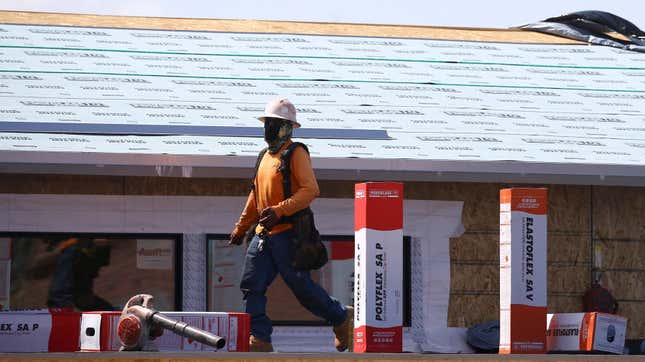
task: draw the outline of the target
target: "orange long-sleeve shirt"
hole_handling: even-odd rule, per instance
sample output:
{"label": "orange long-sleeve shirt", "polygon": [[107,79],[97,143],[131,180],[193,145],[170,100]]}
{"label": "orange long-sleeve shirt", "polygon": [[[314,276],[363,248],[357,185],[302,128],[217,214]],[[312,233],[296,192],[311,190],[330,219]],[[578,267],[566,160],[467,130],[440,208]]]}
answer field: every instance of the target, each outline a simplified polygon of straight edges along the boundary
{"label": "orange long-sleeve shirt", "polygon": [[[319,194],[319,188],[311,164],[310,155],[301,147],[297,147],[293,150],[290,167],[291,171],[291,197],[284,199],[284,194],[282,182],[283,176],[278,170],[281,164],[281,152],[292,142],[288,141],[277,153],[273,154],[266,152],[259,165],[255,181],[255,191],[251,191],[243,211],[233,231],[234,235],[243,235],[258,219],[260,213],[267,207],[272,207],[278,217],[289,216],[302,209],[306,208]],[[270,231],[269,236],[291,228],[291,224],[278,224]],[[260,233],[263,229],[259,224],[255,233]]]}

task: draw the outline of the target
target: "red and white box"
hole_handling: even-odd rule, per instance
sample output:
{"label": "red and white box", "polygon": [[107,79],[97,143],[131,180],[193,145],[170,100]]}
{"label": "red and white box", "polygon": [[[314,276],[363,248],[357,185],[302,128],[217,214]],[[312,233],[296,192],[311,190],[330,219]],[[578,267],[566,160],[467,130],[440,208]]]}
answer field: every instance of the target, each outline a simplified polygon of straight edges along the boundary
{"label": "red and white box", "polygon": [[354,332],[354,352],[402,352],[403,292],[403,184],[391,182],[371,182],[355,184],[355,257],[354,261],[355,273],[355,284],[354,299],[355,303]]}
{"label": "red and white box", "polygon": [[522,353],[546,353],[545,321],[547,312],[547,281],[546,276],[547,262],[547,188],[512,188],[500,190],[500,339],[499,354]]}
{"label": "red and white box", "polygon": [[79,330],[81,314],[76,312],[40,310],[36,311],[12,311],[0,312],[0,352],[71,352],[78,351],[79,343]]}
{"label": "red and white box", "polygon": [[353,304],[354,294],[354,256],[355,246],[353,241],[339,241],[333,240],[329,242],[330,256],[329,268],[322,269],[323,274],[321,278],[322,286],[332,295],[341,301],[346,301]]}
{"label": "red and white box", "polygon": [[623,317],[610,314],[595,312],[587,313],[559,313],[547,315],[547,331],[546,336],[548,352],[607,352],[617,354],[622,354],[624,349],[627,323],[627,319]]}
{"label": "red and white box", "polygon": [[[226,344],[221,350],[200,343],[166,330],[161,337],[156,338],[153,342],[157,349],[162,352],[192,351],[245,352],[249,351],[250,321],[250,316],[246,313],[202,312],[160,312],[166,316],[184,322],[189,325],[217,335],[226,339]],[[121,346],[117,333],[117,326],[121,312],[84,312],[81,317],[80,336],[80,350],[87,352],[110,351],[118,351]]]}

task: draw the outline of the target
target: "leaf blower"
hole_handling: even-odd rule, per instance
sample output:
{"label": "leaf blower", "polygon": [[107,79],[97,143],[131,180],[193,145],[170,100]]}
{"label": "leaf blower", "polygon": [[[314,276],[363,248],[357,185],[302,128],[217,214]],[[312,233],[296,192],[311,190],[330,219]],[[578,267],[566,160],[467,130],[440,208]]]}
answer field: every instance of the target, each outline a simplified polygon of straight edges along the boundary
{"label": "leaf blower", "polygon": [[153,309],[153,296],[146,294],[139,294],[129,299],[123,310],[117,326],[117,334],[122,346],[119,351],[140,351],[152,340],[162,335],[165,328],[179,335],[218,349],[223,348],[226,343],[225,338],[213,334],[198,328],[192,327],[185,323],[168,317]]}

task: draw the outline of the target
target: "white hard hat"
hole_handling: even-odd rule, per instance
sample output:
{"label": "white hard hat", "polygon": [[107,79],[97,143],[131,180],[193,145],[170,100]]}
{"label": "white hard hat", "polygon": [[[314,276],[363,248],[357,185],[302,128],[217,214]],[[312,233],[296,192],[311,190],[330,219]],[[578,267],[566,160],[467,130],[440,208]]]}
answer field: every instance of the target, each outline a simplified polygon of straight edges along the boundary
{"label": "white hard hat", "polygon": [[296,120],[296,108],[288,99],[284,98],[280,98],[269,101],[265,108],[264,114],[257,118],[264,123],[265,118],[276,118],[283,119],[287,120],[291,122],[294,128],[298,128],[301,126]]}

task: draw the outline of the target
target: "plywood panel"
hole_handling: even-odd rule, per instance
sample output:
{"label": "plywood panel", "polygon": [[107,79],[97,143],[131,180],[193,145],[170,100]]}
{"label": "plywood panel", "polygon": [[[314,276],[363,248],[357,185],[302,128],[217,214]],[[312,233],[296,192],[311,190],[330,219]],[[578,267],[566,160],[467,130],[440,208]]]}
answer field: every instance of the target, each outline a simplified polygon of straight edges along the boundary
{"label": "plywood panel", "polygon": [[469,193],[468,191],[469,187],[480,187],[487,184],[473,183],[451,182],[406,182],[404,187],[405,197],[409,199],[434,200],[457,201],[464,201]]}
{"label": "plywood panel", "polygon": [[589,287],[589,275],[590,271],[588,266],[564,265],[547,265],[547,293],[578,293],[582,294]]}
{"label": "plywood panel", "polygon": [[464,205],[462,215],[462,222],[466,230],[471,232],[482,231],[494,231],[498,230],[499,211],[499,193],[500,185],[491,183],[424,183],[418,186],[418,190],[410,195],[413,198],[417,198],[439,200],[449,200],[464,201]]}
{"label": "plywood panel", "polygon": [[549,294],[547,298],[547,313],[579,313],[583,311],[583,300],[582,295],[569,296],[565,296]]}
{"label": "plywood panel", "polygon": [[[463,217],[462,221],[467,231],[498,231],[499,219],[499,190],[513,185],[490,183],[424,183],[413,190],[408,196],[415,198],[443,200],[460,200],[464,201]],[[566,185],[514,185],[518,187],[547,187],[549,191],[548,228],[549,232],[586,233],[590,228],[589,218],[590,212],[590,192],[588,186]]]}
{"label": "plywood panel", "polygon": [[605,187],[593,186],[593,206],[594,238],[607,239],[620,239],[641,240],[645,240],[645,195],[645,188],[641,187]]}
{"label": "plywood panel", "polygon": [[[586,234],[563,234],[549,233],[548,238],[548,254],[547,261],[550,265],[548,269],[554,284],[559,292],[574,285],[587,285],[589,276],[590,260],[589,246],[590,242]],[[451,262],[459,264],[477,262],[489,262],[496,267],[499,256],[498,243],[498,234],[488,233],[466,233],[460,237],[450,239]],[[466,267],[453,270],[453,276],[461,278],[472,278],[477,276],[468,275],[470,269]],[[562,266],[562,264],[572,266]]]}
{"label": "plywood panel", "polygon": [[475,265],[463,264],[456,262],[451,262],[451,293],[458,293],[462,292],[471,293],[498,293],[499,289],[499,263],[484,265]]}
{"label": "plywood panel", "polygon": [[496,184],[480,184],[465,185],[459,189],[459,194],[464,201],[462,222],[467,231],[499,231],[499,195],[500,185]]}
{"label": "plywood panel", "polygon": [[571,44],[580,42],[560,37],[535,32],[511,29],[494,29],[414,26],[378,25],[332,23],[319,23],[272,21],[193,19],[111,16],[43,13],[0,11],[0,22],[25,24],[68,25],[86,26],[185,30],[209,30],[243,32],[273,32],[278,33],[359,35],[393,37],[406,37],[463,40],[538,43],[560,43]]}
{"label": "plywood panel", "polygon": [[603,273],[601,283],[606,288],[613,294],[616,299],[624,299],[641,301],[645,303],[645,270],[633,270],[635,271],[627,270],[608,270]]}
{"label": "plywood panel", "polygon": [[0,193],[35,194],[93,194],[118,195],[123,193],[123,178],[118,176],[75,175],[26,174],[3,174],[0,178]]}
{"label": "plywood panel", "polygon": [[473,294],[469,295],[463,294],[451,294],[449,302],[448,315],[448,327],[470,327],[491,320],[499,320],[499,294]]}
{"label": "plywood panel", "polygon": [[635,339],[638,338],[645,338],[645,302],[619,302],[619,308],[617,314],[628,318],[627,327],[627,338]]}
{"label": "plywood panel", "polygon": [[144,195],[193,196],[241,196],[248,195],[250,188],[250,181],[247,179],[237,179],[187,178],[165,177],[124,177],[124,193],[127,195]]}
{"label": "plywood panel", "polygon": [[602,267],[612,269],[638,269],[645,270],[645,240],[641,241],[621,241],[599,240],[595,240],[594,244],[600,246],[600,253],[602,260]]}
{"label": "plywood panel", "polygon": [[[481,265],[470,265],[457,262],[451,263],[451,293],[458,293],[462,292],[471,293],[490,293],[499,291],[499,268],[498,264]],[[585,266],[571,266],[547,265],[547,293],[564,293],[568,294],[575,293],[582,295],[589,285],[589,269]]]}
{"label": "plywood panel", "polygon": [[[448,326],[453,327],[470,327],[476,324],[484,322],[488,320],[499,319],[499,294],[467,294],[451,293],[448,311]],[[575,313],[583,311],[582,295],[573,296],[548,295],[547,299],[548,307],[547,309],[548,313]]]}
{"label": "plywood panel", "polygon": [[448,183],[413,182],[411,183],[406,183],[406,197],[414,199],[464,201],[464,205],[462,215],[462,222],[466,230],[470,232],[489,231],[497,231],[499,219],[499,190],[503,186],[493,183],[458,183],[460,182]]}
{"label": "plywood panel", "polygon": [[589,233],[563,234],[553,232],[549,232],[547,242],[547,262],[566,262],[589,265],[591,261],[591,242]]}
{"label": "plywood panel", "polygon": [[[321,180],[318,180],[319,187],[320,191],[320,197],[329,198],[354,198],[354,186],[356,182],[352,181]],[[408,185],[407,182],[404,186],[404,193],[408,193]]]}
{"label": "plywood panel", "polygon": [[588,232],[590,229],[589,215],[590,217],[590,190],[588,186],[566,185],[548,185],[548,230],[554,232]]}
{"label": "plywood panel", "polygon": [[[499,268],[498,264],[479,265],[472,265],[455,262],[451,262],[451,292],[464,292],[475,293],[480,292],[487,293],[499,291]],[[547,265],[547,293],[576,293],[583,294],[589,285],[589,268],[586,266],[573,266]],[[628,278],[626,276],[624,281],[616,281],[613,283],[624,283],[633,282],[637,275],[631,275],[635,273],[629,273]],[[645,280],[645,273],[640,276]],[[640,285],[636,282],[636,286]]]}
{"label": "plywood panel", "polygon": [[475,260],[484,261],[493,261],[497,263],[499,259],[499,233],[491,232],[484,232],[474,233],[465,233],[459,237],[450,239],[450,257],[452,261],[462,261],[467,260],[471,261]]}

